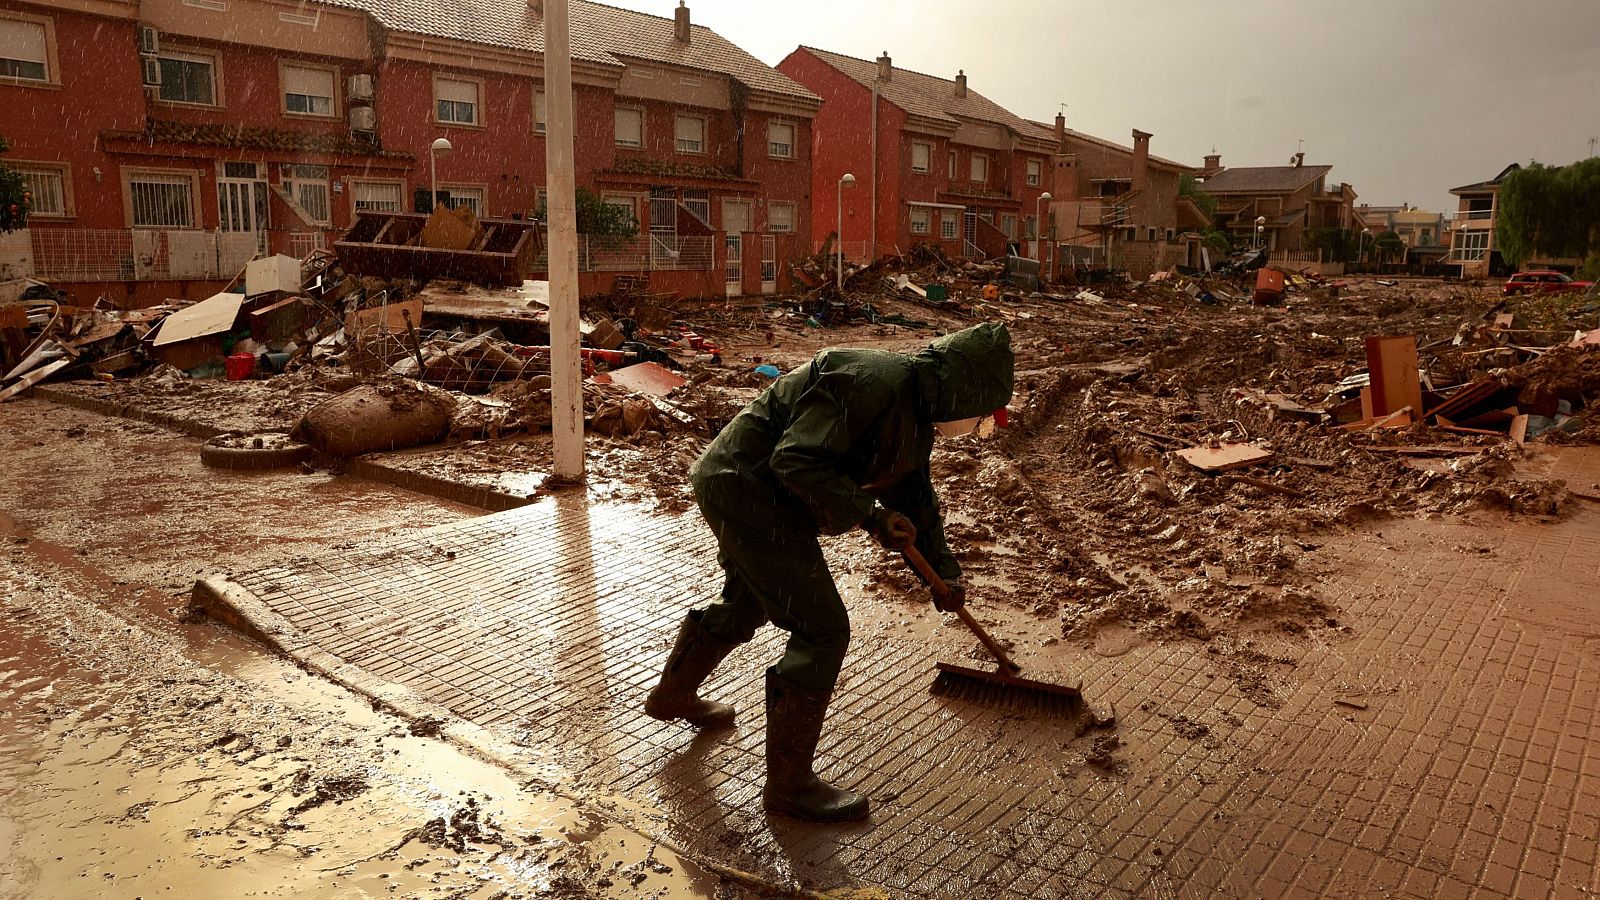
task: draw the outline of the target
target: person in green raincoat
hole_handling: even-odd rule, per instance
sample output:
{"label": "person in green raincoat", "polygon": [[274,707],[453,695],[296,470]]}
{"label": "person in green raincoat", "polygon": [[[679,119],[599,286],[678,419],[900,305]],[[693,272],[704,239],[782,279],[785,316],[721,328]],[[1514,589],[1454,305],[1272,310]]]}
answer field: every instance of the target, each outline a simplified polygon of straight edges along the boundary
{"label": "person in green raincoat", "polygon": [[841,535],[860,525],[891,550],[912,542],[953,589],[946,612],[963,603],[959,565],[948,548],[929,468],[936,424],[972,419],[1004,409],[1013,392],[1013,355],[1005,326],[985,323],[944,337],[914,355],[867,349],[824,349],[809,364],[780,377],[723,430],[691,469],[691,480],[701,512],[715,534],[726,579],[718,601],[685,617],[659,683],[644,705],[647,715],[708,728],[732,725],[734,707],[698,697],[699,688],[728,653],[768,621],[790,633],[784,656],[767,670],[766,809],[814,821],[842,821],[867,815],[867,797],[825,783],[813,772],[815,749],[850,637],[849,617],[822,554],[818,535]]}

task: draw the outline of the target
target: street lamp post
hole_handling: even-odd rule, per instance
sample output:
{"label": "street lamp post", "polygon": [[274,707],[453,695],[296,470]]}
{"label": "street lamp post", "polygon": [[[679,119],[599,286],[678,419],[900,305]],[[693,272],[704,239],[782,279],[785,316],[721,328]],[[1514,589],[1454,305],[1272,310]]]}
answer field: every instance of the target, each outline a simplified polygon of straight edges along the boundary
{"label": "street lamp post", "polygon": [[438,204],[437,169],[437,157],[448,155],[454,149],[449,140],[441,137],[435,140],[430,147],[429,153],[430,159],[430,180],[432,192],[430,196],[430,213]]}
{"label": "street lamp post", "polygon": [[1048,191],[1041,194],[1036,203],[1036,233],[1035,237],[1039,247],[1036,252],[1036,257],[1042,264],[1044,241],[1044,221],[1042,213],[1042,207],[1044,203],[1053,200],[1052,194]]}
{"label": "street lamp post", "polygon": [[1367,236],[1371,233],[1369,228],[1363,228],[1358,239],[1358,265],[1364,265],[1365,247],[1365,243]]}
{"label": "street lamp post", "polygon": [[1264,228],[1266,221],[1266,216],[1258,216],[1255,221],[1256,229],[1256,249],[1263,249],[1265,245],[1264,232]]}
{"label": "street lamp post", "polygon": [[837,189],[838,201],[838,220],[836,234],[836,252],[837,286],[838,291],[842,296],[843,292],[843,206],[842,199],[843,189],[847,186],[853,187],[857,181],[853,174],[846,173],[839,180]]}

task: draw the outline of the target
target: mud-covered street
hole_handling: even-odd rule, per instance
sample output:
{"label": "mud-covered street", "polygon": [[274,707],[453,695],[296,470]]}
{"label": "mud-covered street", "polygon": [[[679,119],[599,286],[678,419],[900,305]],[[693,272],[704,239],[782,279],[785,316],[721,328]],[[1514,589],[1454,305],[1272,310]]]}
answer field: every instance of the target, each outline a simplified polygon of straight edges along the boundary
{"label": "mud-covered street", "polygon": [[212,624],[180,621],[195,575],[328,550],[353,538],[455,521],[472,510],[347,478],[299,474],[231,476],[200,467],[195,441],[152,427],[30,401],[6,408],[0,451],[9,461],[0,489],[0,806],[0,895],[9,898],[130,897],[663,897],[716,895],[716,881],[652,842],[593,815],[561,793],[561,786],[518,776],[440,738],[436,724],[402,719]]}

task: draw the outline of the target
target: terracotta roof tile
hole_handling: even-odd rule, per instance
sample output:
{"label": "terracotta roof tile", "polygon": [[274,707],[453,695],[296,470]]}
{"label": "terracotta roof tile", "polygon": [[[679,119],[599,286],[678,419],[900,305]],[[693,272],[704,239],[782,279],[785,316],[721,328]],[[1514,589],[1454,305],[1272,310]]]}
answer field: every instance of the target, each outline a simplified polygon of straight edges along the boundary
{"label": "terracotta roof tile", "polygon": [[[694,24],[688,45],[676,41],[673,19],[618,8],[586,0],[570,0],[571,45],[574,58],[604,64],[620,64],[625,58],[674,65],[733,77],[752,89],[808,100],[819,100],[814,94],[708,28]],[[366,11],[384,27],[393,30],[542,54],[544,50],[544,19],[524,0],[323,0],[332,4]]]}
{"label": "terracotta roof tile", "polygon": [[877,63],[810,47],[801,47],[865,87],[877,86],[881,96],[908,113],[952,124],[962,119],[1003,126],[1021,136],[1048,141],[1054,141],[1053,133],[1043,132],[1037,126],[969,88],[965,97],[957,97],[955,81],[895,67],[890,82],[879,82]]}
{"label": "terracotta roof tile", "polygon": [[1331,171],[1332,166],[1293,166],[1229,168],[1206,179],[1202,186],[1208,194],[1231,193],[1264,193],[1297,191]]}

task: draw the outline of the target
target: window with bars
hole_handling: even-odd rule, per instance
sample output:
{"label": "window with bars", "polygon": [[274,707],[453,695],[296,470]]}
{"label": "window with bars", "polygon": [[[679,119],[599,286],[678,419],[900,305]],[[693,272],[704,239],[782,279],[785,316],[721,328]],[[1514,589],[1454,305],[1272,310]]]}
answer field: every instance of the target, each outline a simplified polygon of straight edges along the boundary
{"label": "window with bars", "polygon": [[14,79],[24,81],[49,82],[51,74],[49,70],[49,35],[44,23],[6,18],[0,18],[0,78]]}
{"label": "window with bars", "polygon": [[795,158],[795,127],[792,123],[780,122],[770,122],[768,126],[769,150],[769,156],[774,158],[787,159]]}
{"label": "window with bars", "polygon": [[402,212],[404,199],[404,185],[396,182],[370,181],[358,181],[352,182],[351,188],[353,207],[356,211]]}
{"label": "window with bars", "polygon": [[911,147],[911,167],[913,172],[922,173],[928,173],[931,169],[931,161],[932,145],[924,142],[914,142]]}
{"label": "window with bars", "polygon": [[1002,223],[1002,232],[1008,240],[1016,240],[1017,236],[1016,232],[1018,220],[1016,215],[1006,214],[1001,217]]}
{"label": "window with bars", "polygon": [[312,224],[331,225],[331,192],[329,180],[330,174],[328,166],[293,165],[283,168],[283,187],[306,214]]}
{"label": "window with bars", "polygon": [[927,234],[931,233],[932,212],[928,207],[914,206],[910,210],[910,230],[912,234]]}
{"label": "window with bars", "polygon": [[485,217],[486,199],[485,187],[477,186],[449,185],[439,184],[440,193],[448,194],[448,199],[443,204],[452,209],[467,208],[471,210],[475,216],[481,218]]}
{"label": "window with bars", "polygon": [[642,148],[644,144],[644,123],[642,110],[631,108],[618,107],[614,112],[615,125],[615,143],[619,146],[633,148]]}
{"label": "window with bars", "polygon": [[794,233],[796,226],[796,204],[785,202],[769,202],[768,207],[768,231],[775,233]]}
{"label": "window with bars", "polygon": [[30,217],[64,217],[70,214],[67,191],[65,167],[14,164],[10,167],[22,177],[25,189],[31,193]]}
{"label": "window with bars", "polygon": [[636,197],[625,195],[606,195],[602,198],[604,204],[624,211],[630,221],[638,225],[637,201]]}
{"label": "window with bars", "polygon": [[213,106],[217,104],[215,59],[211,56],[189,53],[163,52],[158,63],[161,74],[159,97],[165,102]]}
{"label": "window with bars", "polygon": [[282,68],[285,111],[291,114],[332,118],[335,114],[335,71],[325,68],[286,64]]}
{"label": "window with bars", "polygon": [[160,228],[195,228],[194,205],[194,179],[188,174],[135,172],[128,175],[128,192],[133,227]]}
{"label": "window with bars", "polygon": [[480,85],[477,81],[440,77],[435,80],[436,108],[436,118],[439,123],[475,126],[481,124],[478,111],[480,104]]}
{"label": "window with bars", "polygon": [[677,115],[675,123],[676,148],[678,152],[699,154],[705,152],[705,139],[706,119],[695,116]]}

